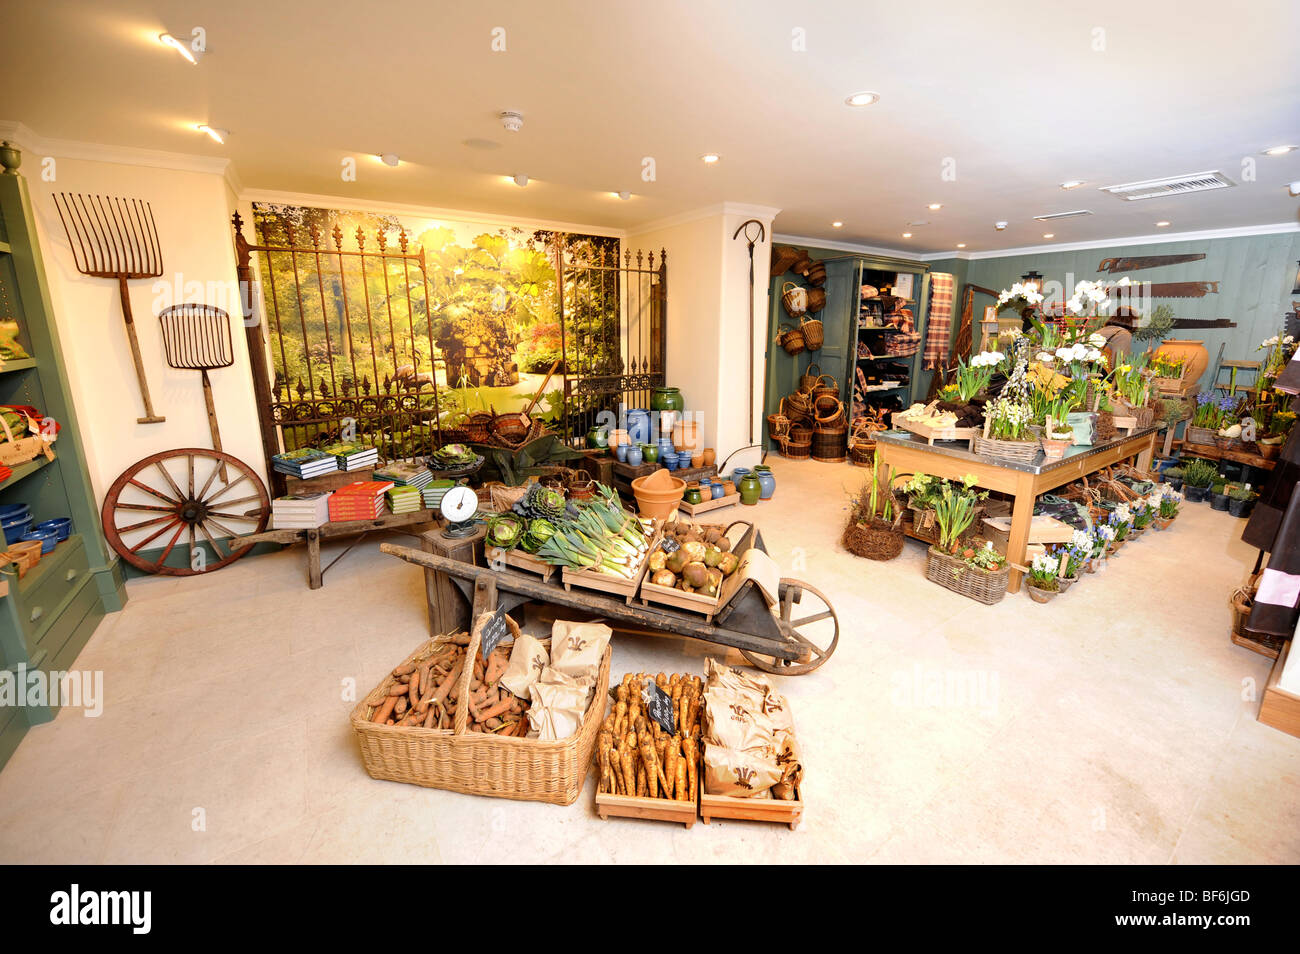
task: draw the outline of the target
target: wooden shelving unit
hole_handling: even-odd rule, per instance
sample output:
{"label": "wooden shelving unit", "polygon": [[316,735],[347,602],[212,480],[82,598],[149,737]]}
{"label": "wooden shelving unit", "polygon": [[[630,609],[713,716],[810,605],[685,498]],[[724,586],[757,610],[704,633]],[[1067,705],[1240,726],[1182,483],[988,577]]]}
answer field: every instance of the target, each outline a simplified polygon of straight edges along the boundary
{"label": "wooden shelving unit", "polygon": [[[60,424],[52,460],[44,456],[12,466],[12,475],[0,485],[0,504],[26,503],[35,523],[58,517],[71,517],[74,532],[19,579],[12,563],[0,570],[5,587],[0,595],[0,666],[16,675],[20,671],[64,672],[72,668],[79,653],[105,613],[121,608],[126,598],[120,562],[102,538],[99,519],[46,282],[27,183],[17,171],[21,157],[9,147],[0,152],[0,280],[10,312],[0,318],[18,322],[18,340],[30,357],[0,361],[0,405],[31,405]],[[0,708],[0,768],[6,762],[30,726],[51,720],[57,712],[57,699],[54,705]]]}

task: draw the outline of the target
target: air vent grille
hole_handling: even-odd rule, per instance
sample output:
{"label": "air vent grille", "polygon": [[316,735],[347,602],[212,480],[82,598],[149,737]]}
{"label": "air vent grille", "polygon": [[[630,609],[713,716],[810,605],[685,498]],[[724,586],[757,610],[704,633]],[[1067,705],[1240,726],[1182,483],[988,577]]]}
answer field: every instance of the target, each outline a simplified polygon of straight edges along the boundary
{"label": "air vent grille", "polygon": [[1147,180],[1104,187],[1100,190],[1127,201],[1133,201],[1168,196],[1190,194],[1232,187],[1236,184],[1219,171],[1209,171],[1164,178]]}
{"label": "air vent grille", "polygon": [[1046,221],[1071,217],[1088,215],[1092,214],[1091,210],[1073,210],[1069,211],[1034,216],[1034,219],[1040,221]]}

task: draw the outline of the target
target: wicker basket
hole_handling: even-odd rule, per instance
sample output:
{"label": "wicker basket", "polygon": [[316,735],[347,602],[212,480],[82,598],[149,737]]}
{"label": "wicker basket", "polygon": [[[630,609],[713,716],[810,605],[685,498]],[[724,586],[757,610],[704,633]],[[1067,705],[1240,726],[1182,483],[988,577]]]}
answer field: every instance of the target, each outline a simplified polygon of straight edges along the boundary
{"label": "wicker basket", "polygon": [[988,605],[1000,602],[1006,595],[1009,578],[1010,566],[1005,566],[997,571],[987,571],[967,566],[965,562],[942,552],[932,546],[927,550],[926,575],[928,579],[954,592]]}
{"label": "wicker basket", "polygon": [[779,440],[779,445],[782,455],[788,458],[800,460],[810,459],[812,446],[811,431],[807,429],[791,428],[789,435]]}
{"label": "wicker basket", "polygon": [[978,434],[974,439],[973,452],[978,455],[1026,463],[1032,462],[1038,455],[1040,448],[1038,440],[1026,441],[1011,441],[988,438]]}
{"label": "wicker basket", "polygon": [[801,320],[800,329],[806,346],[809,351],[815,351],[820,350],[824,342],[824,325],[820,319],[809,319],[805,316]]}
{"label": "wicker basket", "polygon": [[1230,635],[1231,641],[1235,644],[1270,658],[1277,658],[1286,640],[1282,637],[1256,632],[1248,628],[1255,593],[1258,583],[1258,575],[1255,575],[1248,584],[1237,589],[1230,597],[1233,619]]}
{"label": "wicker basket", "polygon": [[[352,710],[351,723],[358,737],[364,766],[372,777],[473,794],[567,805],[576,801],[583,788],[596,741],[609,682],[610,648],[606,648],[593,694],[578,732],[567,740],[547,741],[470,732],[467,727],[471,668],[466,667],[461,676],[453,730],[390,726],[369,721],[375,709],[365,699]],[[427,641],[405,661],[419,663],[452,637],[444,636]],[[481,629],[489,614],[482,615],[475,623],[467,650],[471,659],[479,650]],[[395,680],[390,673],[377,690],[385,693]],[[506,616],[513,635],[519,636],[518,627]]]}
{"label": "wicker basket", "polygon": [[811,420],[813,415],[813,406],[811,398],[805,393],[797,391],[785,398],[784,410],[793,423]]}
{"label": "wicker basket", "polygon": [[869,559],[884,561],[892,560],[902,553],[905,537],[901,527],[902,514],[900,513],[891,524],[877,517],[867,527],[850,518],[842,535],[841,543],[850,553]]}
{"label": "wicker basket", "polygon": [[466,415],[465,421],[463,426],[467,436],[467,441],[471,443],[487,443],[491,441],[494,430],[495,414],[484,411],[476,411]]}
{"label": "wicker basket", "polygon": [[832,427],[823,427],[819,425],[812,435],[811,448],[811,455],[813,459],[823,462],[844,462],[847,458],[847,428],[843,425]]}
{"label": "wicker basket", "polygon": [[838,399],[840,392],[839,383],[830,374],[822,374],[809,391],[815,406],[819,398],[828,397]]}
{"label": "wicker basket", "polygon": [[797,328],[792,328],[786,325],[780,325],[775,341],[791,356],[795,356],[805,351],[806,345],[802,332]]}
{"label": "wicker basket", "polygon": [[807,299],[807,290],[794,282],[784,282],[781,300],[785,311],[792,318],[799,318],[805,314],[808,306]]}
{"label": "wicker basket", "polygon": [[4,418],[0,415],[0,426],[3,430],[4,437],[0,439],[0,463],[10,467],[32,460],[43,453],[51,460],[54,456],[50,449],[49,444],[42,435],[33,435],[16,438]]}
{"label": "wicker basket", "polygon": [[836,395],[823,394],[813,400],[813,418],[815,427],[819,429],[842,426],[845,414],[845,406]]}
{"label": "wicker basket", "polygon": [[771,440],[777,441],[787,433],[791,425],[792,421],[785,413],[786,398],[782,398],[780,403],[778,412],[767,416],[769,436]]}
{"label": "wicker basket", "polygon": [[813,362],[809,366],[807,370],[801,375],[799,389],[806,393],[811,393],[816,387],[822,375],[820,366],[817,362]]}

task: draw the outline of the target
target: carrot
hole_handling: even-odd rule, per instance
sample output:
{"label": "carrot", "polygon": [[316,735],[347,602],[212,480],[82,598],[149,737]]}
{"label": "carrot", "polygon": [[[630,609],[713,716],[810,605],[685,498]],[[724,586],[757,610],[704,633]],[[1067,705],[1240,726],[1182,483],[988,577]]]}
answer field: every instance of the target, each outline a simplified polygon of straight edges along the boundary
{"label": "carrot", "polygon": [[689,794],[688,771],[684,760],[677,763],[676,770],[677,776],[676,780],[677,800],[684,801],[690,800]]}
{"label": "carrot", "polygon": [[391,715],[397,700],[397,696],[387,696],[383,704],[376,708],[372,716],[371,721],[375,723],[384,723]]}
{"label": "carrot", "polygon": [[396,681],[387,691],[388,696],[397,696],[407,694],[408,690],[407,685]]}
{"label": "carrot", "polygon": [[427,674],[427,669],[422,667],[412,674],[409,686],[409,704],[413,709],[419,701],[419,690],[422,683],[422,674]]}
{"label": "carrot", "polygon": [[456,685],[461,674],[464,660],[462,658],[452,669],[435,694],[433,700],[439,702],[446,698],[451,691]]}
{"label": "carrot", "polygon": [[668,741],[664,760],[665,790],[664,798],[673,799],[677,778],[677,768],[679,760],[679,753],[680,741],[675,736]]}
{"label": "carrot", "polygon": [[398,696],[396,699],[394,714],[399,717],[403,716],[406,712],[408,708],[408,698],[405,696]]}
{"label": "carrot", "polygon": [[409,662],[398,666],[391,672],[394,677],[408,676],[416,670],[417,664],[413,662]]}
{"label": "carrot", "polygon": [[481,710],[479,714],[482,719],[485,720],[500,716],[509,711],[511,703],[509,699],[499,701],[486,709]]}

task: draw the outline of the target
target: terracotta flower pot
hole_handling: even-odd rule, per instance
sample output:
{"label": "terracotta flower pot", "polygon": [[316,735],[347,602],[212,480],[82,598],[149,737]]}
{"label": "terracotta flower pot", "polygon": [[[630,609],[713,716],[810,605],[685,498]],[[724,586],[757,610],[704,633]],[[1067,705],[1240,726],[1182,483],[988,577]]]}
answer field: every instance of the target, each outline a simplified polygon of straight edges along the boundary
{"label": "terracotta flower pot", "polygon": [[1060,591],[1056,591],[1040,589],[1031,582],[1027,582],[1025,588],[1032,600],[1038,603],[1048,603],[1058,595]]}

